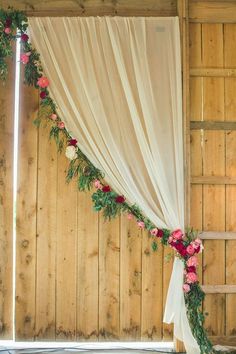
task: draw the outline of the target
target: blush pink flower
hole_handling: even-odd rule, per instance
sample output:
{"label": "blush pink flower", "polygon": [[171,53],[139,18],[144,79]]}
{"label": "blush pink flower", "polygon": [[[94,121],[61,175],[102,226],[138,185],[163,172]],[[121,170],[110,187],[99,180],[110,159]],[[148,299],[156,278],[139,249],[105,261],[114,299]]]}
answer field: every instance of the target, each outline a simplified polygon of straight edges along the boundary
{"label": "blush pink flower", "polygon": [[20,59],[20,60],[23,64],[27,64],[29,61],[29,56],[28,56],[25,54],[21,54]]}
{"label": "blush pink flower", "polygon": [[100,189],[101,190],[103,186],[102,185],[100,181],[96,179],[94,182],[94,186],[96,189]]}
{"label": "blush pink flower", "polygon": [[183,286],[183,289],[184,293],[188,293],[190,290],[190,285],[185,283]]}
{"label": "blush pink flower", "polygon": [[54,113],[53,112],[50,116],[50,117],[54,122],[57,118],[57,115]]}
{"label": "blush pink flower", "polygon": [[173,237],[171,236],[169,236],[168,241],[168,243],[172,243],[173,241]]}
{"label": "blush pink flower", "polygon": [[25,53],[26,56],[27,54],[28,58],[31,54],[30,50],[29,52]]}
{"label": "blush pink flower", "polygon": [[182,230],[178,229],[174,231],[173,231],[171,235],[172,235],[172,237],[176,240],[181,240],[183,238],[183,234]]}
{"label": "blush pink flower", "polygon": [[195,253],[195,249],[191,243],[190,245],[188,245],[187,249],[186,249],[188,254],[191,255],[193,255]]}
{"label": "blush pink flower", "polygon": [[127,216],[128,220],[134,219],[133,218],[133,214],[132,213],[128,213]]}
{"label": "blush pink flower", "polygon": [[11,28],[10,27],[6,27],[4,30],[4,31],[6,34],[10,34],[11,32]]}
{"label": "blush pink flower", "polygon": [[194,266],[195,268],[198,264],[198,261],[196,256],[193,256],[189,258],[187,262],[187,266],[189,267]]}
{"label": "blush pink flower", "polygon": [[42,88],[45,88],[49,86],[49,81],[47,77],[40,77],[37,82],[37,85]]}
{"label": "blush pink flower", "polygon": [[196,249],[200,249],[198,248],[202,249],[202,242],[200,238],[195,239],[192,243],[194,245],[192,246]]}
{"label": "blush pink flower", "polygon": [[140,229],[144,229],[145,227],[145,223],[142,221],[138,221],[137,223]]}
{"label": "blush pink flower", "polygon": [[64,122],[60,121],[60,123],[59,121],[57,125],[59,129],[64,129],[65,127],[65,126]]}
{"label": "blush pink flower", "polygon": [[158,229],[156,228],[154,228],[150,230],[150,234],[154,236],[157,236],[158,233]]}
{"label": "blush pink flower", "polygon": [[196,273],[192,272],[190,272],[186,274],[186,281],[189,285],[190,284],[197,282],[197,277]]}

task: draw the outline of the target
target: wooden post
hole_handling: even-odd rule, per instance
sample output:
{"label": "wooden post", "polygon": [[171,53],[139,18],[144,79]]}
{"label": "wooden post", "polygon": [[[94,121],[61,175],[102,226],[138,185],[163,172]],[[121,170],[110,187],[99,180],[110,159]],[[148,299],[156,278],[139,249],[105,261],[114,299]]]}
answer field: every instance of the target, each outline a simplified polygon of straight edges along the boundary
{"label": "wooden post", "polygon": [[[185,225],[188,226],[190,222],[190,130],[189,107],[189,42],[188,19],[188,0],[178,0],[177,7],[180,25],[181,46],[182,54],[182,84],[183,114],[183,130],[184,152],[184,170],[185,192]],[[181,352],[185,351],[184,344],[175,338],[174,340],[176,352]]]}

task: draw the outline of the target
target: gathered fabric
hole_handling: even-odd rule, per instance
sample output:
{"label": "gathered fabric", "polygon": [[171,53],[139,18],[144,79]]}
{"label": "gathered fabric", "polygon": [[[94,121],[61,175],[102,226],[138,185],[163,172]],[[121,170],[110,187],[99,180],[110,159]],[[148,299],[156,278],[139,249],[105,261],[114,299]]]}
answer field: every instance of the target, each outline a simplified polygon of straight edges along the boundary
{"label": "gathered fabric", "polygon": [[[151,18],[100,17],[76,18],[29,18],[29,24],[31,41],[40,53],[44,71],[50,82],[49,90],[52,97],[58,104],[58,113],[72,136],[78,140],[79,147],[95,166],[105,173],[106,180],[119,194],[124,195],[129,203],[137,204],[148,218],[159,228],[184,229],[184,186],[182,114],[181,62],[179,24],[178,18]],[[174,335],[184,342],[188,354],[199,354],[200,350],[191,332],[186,313],[183,289],[183,261],[175,259],[166,305],[164,321],[174,323]]]}

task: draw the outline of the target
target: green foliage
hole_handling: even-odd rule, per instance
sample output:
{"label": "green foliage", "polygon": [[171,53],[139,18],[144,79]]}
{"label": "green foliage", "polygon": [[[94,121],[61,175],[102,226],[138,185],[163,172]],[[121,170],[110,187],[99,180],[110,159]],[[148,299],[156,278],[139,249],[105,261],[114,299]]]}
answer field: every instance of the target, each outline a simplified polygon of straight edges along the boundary
{"label": "green foliage", "polygon": [[152,249],[154,252],[158,250],[158,245],[156,241],[153,241],[152,244]]}

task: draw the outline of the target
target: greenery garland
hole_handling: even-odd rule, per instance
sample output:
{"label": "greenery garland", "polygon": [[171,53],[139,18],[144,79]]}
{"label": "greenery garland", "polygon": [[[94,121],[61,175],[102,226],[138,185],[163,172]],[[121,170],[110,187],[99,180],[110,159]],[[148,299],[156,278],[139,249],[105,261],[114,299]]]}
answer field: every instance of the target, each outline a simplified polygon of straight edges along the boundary
{"label": "greenery garland", "polygon": [[185,294],[185,300],[187,311],[187,315],[192,332],[200,348],[202,354],[207,354],[214,353],[212,345],[207,337],[206,331],[203,326],[204,320],[204,315],[202,311],[202,302],[205,295],[199,284],[197,277],[196,270],[198,264],[196,255],[203,249],[202,244],[196,233],[192,230],[187,230],[185,233],[179,230],[158,229],[141,211],[137,205],[130,205],[125,199],[125,197],[118,194],[108,185],[103,182],[104,176],[102,172],[93,165],[80,149],[77,144],[77,140],[72,137],[65,127],[64,123],[57,113],[57,107],[50,95],[48,90],[49,80],[44,76],[39,54],[29,41],[27,33],[28,23],[26,15],[22,12],[9,8],[7,11],[0,9],[0,77],[4,82],[7,78],[7,71],[8,71],[6,59],[13,56],[12,43],[19,37],[21,41],[21,61],[25,68],[24,73],[24,78],[25,84],[39,89],[40,101],[40,106],[37,117],[34,122],[38,127],[43,120],[51,124],[50,137],[54,139],[60,152],[66,147],[66,156],[71,160],[68,168],[67,177],[68,183],[73,177],[77,178],[78,185],[78,189],[84,191],[95,187],[96,191],[92,196],[95,211],[102,211],[105,219],[109,219],[114,218],[121,213],[126,213],[129,219],[136,217],[138,228],[148,230],[152,239],[152,248],[155,252],[158,248],[158,241],[165,246],[169,246],[176,251],[176,255],[184,262],[184,281],[183,290]]}

